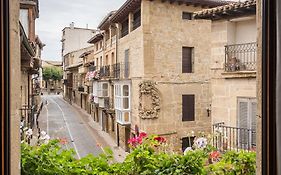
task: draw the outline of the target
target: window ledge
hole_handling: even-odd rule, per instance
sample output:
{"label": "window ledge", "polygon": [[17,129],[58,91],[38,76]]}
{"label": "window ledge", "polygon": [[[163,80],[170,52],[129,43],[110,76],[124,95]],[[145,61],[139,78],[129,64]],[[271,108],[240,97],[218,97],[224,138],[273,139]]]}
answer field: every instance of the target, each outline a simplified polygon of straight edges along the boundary
{"label": "window ledge", "polygon": [[221,73],[222,75],[225,79],[236,78],[256,78],[256,71],[237,71],[233,72],[225,72]]}

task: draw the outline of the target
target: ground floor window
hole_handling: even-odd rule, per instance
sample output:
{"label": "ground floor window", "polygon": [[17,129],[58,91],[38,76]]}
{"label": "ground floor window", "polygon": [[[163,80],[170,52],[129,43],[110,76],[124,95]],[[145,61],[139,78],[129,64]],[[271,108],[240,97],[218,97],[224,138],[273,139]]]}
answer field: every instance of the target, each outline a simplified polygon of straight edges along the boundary
{"label": "ground floor window", "polygon": [[194,138],[196,137],[186,137],[182,138],[182,149],[183,153],[186,149],[186,148],[191,147],[192,147],[192,146],[194,142]]}
{"label": "ground floor window", "polygon": [[238,118],[237,125],[239,129],[239,143],[238,143],[242,148],[245,147],[245,148],[255,146],[256,144],[256,121],[257,107],[257,103],[255,98],[238,98]]}

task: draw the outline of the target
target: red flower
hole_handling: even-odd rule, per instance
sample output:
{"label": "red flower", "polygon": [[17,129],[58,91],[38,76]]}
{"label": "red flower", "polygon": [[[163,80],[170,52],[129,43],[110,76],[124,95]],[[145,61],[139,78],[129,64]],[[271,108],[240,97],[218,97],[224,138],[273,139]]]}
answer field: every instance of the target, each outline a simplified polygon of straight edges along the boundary
{"label": "red flower", "polygon": [[141,132],[139,135],[140,139],[141,138],[147,137],[147,134],[145,132]]}
{"label": "red flower", "polygon": [[65,138],[61,138],[60,137],[59,142],[64,145],[68,143],[67,139]]}
{"label": "red flower", "polygon": [[164,137],[158,136],[153,138],[155,139],[153,140],[159,141],[157,142],[162,143],[166,142],[166,139]]}
{"label": "red flower", "polygon": [[213,159],[218,159],[220,156],[220,152],[218,151],[214,151],[210,153],[210,157]]}

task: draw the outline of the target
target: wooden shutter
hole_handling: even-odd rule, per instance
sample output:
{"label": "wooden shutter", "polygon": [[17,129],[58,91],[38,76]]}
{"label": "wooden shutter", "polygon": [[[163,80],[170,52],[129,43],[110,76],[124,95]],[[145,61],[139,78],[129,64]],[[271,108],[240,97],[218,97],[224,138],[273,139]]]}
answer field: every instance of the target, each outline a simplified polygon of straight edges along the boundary
{"label": "wooden shutter", "polygon": [[191,20],[192,18],[192,13],[187,12],[183,12],[182,15],[182,19]]}
{"label": "wooden shutter", "polygon": [[[248,102],[241,99],[241,101],[239,101],[239,110],[238,127],[240,128],[239,133],[239,147],[241,148],[245,148],[247,147],[248,139],[248,134],[246,129],[245,131],[245,128],[248,128],[248,112],[249,114],[248,107]],[[242,129],[243,127],[244,129]]]}
{"label": "wooden shutter", "polygon": [[129,77],[129,49],[125,50],[125,56],[124,60],[125,64],[124,67],[125,65],[124,70],[125,68],[124,73],[124,77],[127,78]]}
{"label": "wooden shutter", "polygon": [[250,103],[251,107],[251,130],[252,128],[251,137],[251,145],[254,146],[256,145],[256,118],[257,108],[257,104],[256,102],[252,102]]}
{"label": "wooden shutter", "polygon": [[195,117],[194,118],[195,110],[195,96],[193,95],[182,95],[182,121],[194,121]]}
{"label": "wooden shutter", "polygon": [[191,47],[183,47],[182,50],[182,73],[192,73],[192,52],[193,48]]}

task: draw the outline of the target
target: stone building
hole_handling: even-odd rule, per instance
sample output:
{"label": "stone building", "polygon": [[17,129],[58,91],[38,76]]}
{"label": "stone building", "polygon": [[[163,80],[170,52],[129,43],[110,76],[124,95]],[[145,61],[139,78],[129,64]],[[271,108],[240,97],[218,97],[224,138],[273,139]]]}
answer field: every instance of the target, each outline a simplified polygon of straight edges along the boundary
{"label": "stone building", "polygon": [[71,52],[64,56],[64,68],[63,66],[64,71],[64,75],[65,79],[64,80],[64,84],[66,91],[64,91],[64,98],[69,101],[69,102],[74,103],[81,107],[81,108],[86,109],[86,104],[88,99],[87,96],[87,90],[88,89],[84,88],[85,84],[85,73],[81,72],[81,68],[83,67],[83,60],[80,56],[85,52],[92,50],[93,49],[90,45],[90,47],[85,48]]}
{"label": "stone building", "polygon": [[41,65],[41,51],[45,45],[41,41],[37,35],[35,35],[35,21],[39,16],[39,9],[37,0],[21,0],[20,3],[20,27],[21,49],[21,76],[20,97],[22,105],[21,109],[21,119],[25,122],[27,126],[32,128],[34,126],[35,118],[36,114],[40,108],[41,103],[40,94],[40,86],[38,78],[39,78],[39,72]]}
{"label": "stone building", "polygon": [[[90,45],[87,41],[94,35],[95,31],[94,29],[82,28],[75,27],[73,22],[72,22],[69,27],[65,27],[62,31],[62,37],[61,41],[62,43],[62,49],[61,53],[62,57],[63,69],[64,71],[66,66],[65,63],[65,59],[71,55],[70,53],[77,51],[84,48],[90,47]],[[67,88],[66,84],[64,84],[64,96],[68,96],[65,93],[69,90],[65,89]],[[65,73],[63,77],[66,81],[67,78]],[[78,58],[77,58],[77,59],[81,60]]]}
{"label": "stone building", "polygon": [[214,7],[227,3],[219,1],[192,1],[188,3],[182,3],[182,1],[136,1],[128,0],[116,11],[109,13],[102,21],[98,27],[102,32],[96,34],[89,42],[94,44],[95,51],[91,54],[86,54],[88,58],[99,74],[98,80],[93,80],[93,107],[92,115],[105,131],[115,138],[118,146],[128,150],[127,140],[142,131],[151,134],[166,135],[173,149],[180,151],[188,146],[187,137],[190,132],[211,131],[211,117],[206,109],[211,105],[210,86],[210,73],[209,64],[210,58],[207,57],[211,51],[211,21],[192,20],[192,13],[208,7]]}
{"label": "stone building", "polygon": [[[41,79],[42,80],[41,85],[42,90],[44,89],[45,93],[46,92],[61,93],[63,89],[63,87],[62,80],[51,80],[47,81],[43,80],[43,76]],[[62,62],[60,61],[56,61],[42,60],[42,68],[55,68],[62,71]]]}
{"label": "stone building", "polygon": [[[101,22],[98,27],[98,31],[88,42],[93,45],[93,50],[85,52],[79,57],[83,58],[83,66],[79,67],[80,72],[86,73],[86,84],[90,102],[87,111],[91,114],[94,120],[100,124],[101,128],[116,140],[117,145],[129,151],[127,140],[142,131],[152,134],[158,134],[166,137],[173,150],[180,151],[191,145],[189,141],[201,132],[212,132],[212,125],[224,122],[224,127],[229,126],[240,128],[247,128],[252,134],[254,131],[251,124],[255,115],[256,96],[255,67],[256,30],[255,17],[255,0],[230,4],[220,1],[192,1],[183,3],[183,1],[136,1],[128,0],[116,11],[110,12]],[[224,9],[228,9],[230,14],[222,15]],[[250,138],[254,138],[254,133]]]}
{"label": "stone building", "polygon": [[94,120],[99,123],[103,131],[107,132],[115,141],[116,137],[116,120],[114,112],[114,94],[114,87],[113,80],[118,78],[114,76],[114,72],[119,64],[116,59],[116,48],[117,28],[115,24],[110,22],[110,20],[115,11],[112,11],[102,20],[98,27],[99,31],[101,31],[89,40],[89,43],[93,44],[95,49],[92,53],[88,55],[86,63],[87,64],[91,63],[91,67],[89,67],[86,79],[92,87],[90,93],[91,91],[92,110],[91,114]]}
{"label": "stone building", "polygon": [[214,129],[222,129],[226,138],[228,147],[235,147],[246,149],[256,147],[256,124],[257,104],[256,93],[257,47],[257,36],[256,13],[256,0],[250,0],[243,2],[239,2],[219,7],[204,10],[195,13],[194,18],[199,19],[212,20],[211,47],[209,69],[210,67],[211,101],[210,112]]}

